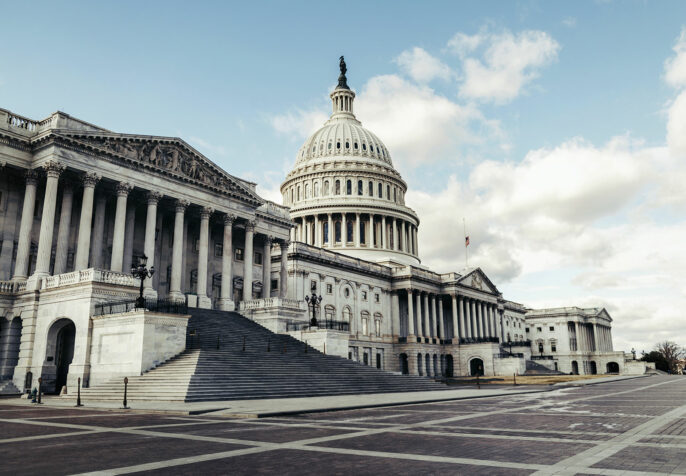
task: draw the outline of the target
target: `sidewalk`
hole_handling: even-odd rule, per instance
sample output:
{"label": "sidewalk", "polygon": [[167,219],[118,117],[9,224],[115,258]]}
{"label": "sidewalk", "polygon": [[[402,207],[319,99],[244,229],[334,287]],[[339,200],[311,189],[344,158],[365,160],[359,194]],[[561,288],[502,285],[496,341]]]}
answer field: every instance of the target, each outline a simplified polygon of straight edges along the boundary
{"label": "sidewalk", "polygon": [[[327,396],[298,398],[265,399],[195,402],[128,401],[129,411],[134,412],[194,415],[204,414],[210,416],[232,418],[261,418],[296,414],[411,404],[492,397],[545,392],[567,387],[574,387],[643,377],[645,376],[617,376],[538,386],[533,385],[490,388],[484,384],[481,389],[469,388],[436,391]],[[84,401],[82,409],[122,410],[122,401]],[[42,400],[45,407],[74,407],[76,401],[72,398],[66,399],[55,396],[44,396]],[[4,399],[1,404],[33,405],[24,397],[15,399]]]}

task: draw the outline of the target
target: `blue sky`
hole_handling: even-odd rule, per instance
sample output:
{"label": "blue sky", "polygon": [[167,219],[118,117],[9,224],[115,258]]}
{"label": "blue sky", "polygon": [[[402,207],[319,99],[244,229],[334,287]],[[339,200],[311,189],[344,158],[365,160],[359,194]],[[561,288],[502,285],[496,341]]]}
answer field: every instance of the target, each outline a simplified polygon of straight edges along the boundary
{"label": "blue sky", "polygon": [[407,202],[421,214],[420,245],[426,264],[443,272],[463,266],[464,252],[460,247],[462,216],[467,218],[472,238],[472,261],[496,279],[506,297],[532,305],[607,305],[615,320],[616,347],[646,349],[666,337],[686,342],[679,325],[686,298],[686,285],[683,278],[686,197],[683,191],[686,114],[686,96],[679,102],[686,82],[686,40],[680,36],[686,20],[685,2],[602,1],[554,2],[525,1],[479,2],[165,2],[2,2],[0,24],[5,46],[0,57],[0,106],[31,118],[43,118],[58,109],[114,131],[182,137],[231,173],[258,182],[265,197],[278,199],[278,187],[302,142],[329,114],[328,94],[337,80],[339,55],[346,55],[349,83],[357,92],[356,110],[361,121],[383,139],[410,187]]}

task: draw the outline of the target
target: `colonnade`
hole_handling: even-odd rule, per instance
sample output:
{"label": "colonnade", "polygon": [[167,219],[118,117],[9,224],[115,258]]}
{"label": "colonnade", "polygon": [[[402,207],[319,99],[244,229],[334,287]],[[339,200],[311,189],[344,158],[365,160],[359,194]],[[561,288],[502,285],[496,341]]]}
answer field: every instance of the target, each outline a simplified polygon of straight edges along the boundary
{"label": "colonnade", "polygon": [[[116,183],[116,203],[110,265],[102,263],[105,219],[106,197],[102,190],[96,198],[95,188],[101,178],[97,174],[86,172],[81,177],[83,192],[73,270],[81,270],[90,267],[107,268],[116,272],[128,272],[131,265],[135,219],[135,207],[126,207],[130,192],[135,188],[127,182]],[[210,219],[213,214],[223,215],[222,275],[230,278],[221,280],[220,306],[224,307],[233,300],[233,228],[238,218],[229,211],[217,211],[210,207],[201,206],[199,228],[197,290],[199,306],[212,307],[207,292]],[[66,167],[58,162],[50,161],[44,166],[46,181],[35,270],[31,279],[50,275],[50,268],[59,179]],[[25,175],[26,182],[13,281],[22,281],[28,278],[30,248],[38,179],[37,170],[28,170]],[[184,220],[191,202],[175,198],[170,287],[169,298],[184,301],[185,296],[181,288],[183,257],[186,241]],[[74,189],[72,182],[64,182],[55,251],[54,274],[66,273]],[[158,219],[158,204],[164,195],[152,189],[145,192],[146,208],[144,247],[148,268],[155,266]],[[253,262],[256,221],[240,220],[245,230],[243,282],[243,300],[252,300]],[[274,238],[266,235],[261,237],[263,249],[263,296],[271,296],[271,249]],[[287,290],[287,240],[278,240],[281,248],[281,258],[279,296],[285,299]],[[158,296],[151,279],[144,282],[145,295]]]}
{"label": "colonnade", "polygon": [[576,335],[577,350],[581,352],[604,352],[613,350],[612,345],[611,327],[600,325],[596,323],[583,323],[575,321],[574,323]]}
{"label": "colonnade", "polygon": [[370,213],[352,212],[333,213],[309,215],[294,218],[295,226],[291,231],[291,240],[303,242],[314,246],[331,248],[336,247],[362,247],[391,250],[403,252],[416,256],[418,255],[417,225],[410,221],[395,217]]}
{"label": "colonnade", "polygon": [[418,338],[429,337],[436,337],[443,340],[452,339],[461,339],[469,341],[488,341],[502,337],[502,325],[498,308],[496,303],[463,296],[454,295],[450,296],[451,306],[452,332],[447,332],[448,322],[444,320],[443,309],[443,296],[411,289],[407,290],[407,304],[408,316],[407,335]]}

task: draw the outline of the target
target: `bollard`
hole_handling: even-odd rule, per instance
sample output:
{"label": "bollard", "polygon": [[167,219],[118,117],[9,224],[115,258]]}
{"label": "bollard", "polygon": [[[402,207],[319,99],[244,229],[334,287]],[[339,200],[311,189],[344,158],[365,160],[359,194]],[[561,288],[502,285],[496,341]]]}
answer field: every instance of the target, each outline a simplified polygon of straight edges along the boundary
{"label": "bollard", "polygon": [[123,405],[123,409],[129,409],[129,407],[127,405],[127,393],[128,377],[125,377],[124,380],[124,390]]}
{"label": "bollard", "polygon": [[516,377],[516,371],[513,375],[514,382],[514,386],[517,386]]}
{"label": "bollard", "polygon": [[81,391],[80,393],[81,387],[81,379],[80,376],[77,380],[77,400],[76,407],[78,407],[83,406],[81,402]]}
{"label": "bollard", "polygon": [[37,403],[39,404],[43,403],[41,402],[42,390],[42,377],[39,377],[38,380],[38,398]]}
{"label": "bollard", "polygon": [[243,353],[245,350],[246,338],[247,337],[243,336],[243,340],[242,349]]}
{"label": "bollard", "polygon": [[323,346],[323,354],[326,355],[326,344],[324,341]]}
{"label": "bollard", "polygon": [[479,375],[477,372],[476,380],[478,389],[480,389],[480,386]]}

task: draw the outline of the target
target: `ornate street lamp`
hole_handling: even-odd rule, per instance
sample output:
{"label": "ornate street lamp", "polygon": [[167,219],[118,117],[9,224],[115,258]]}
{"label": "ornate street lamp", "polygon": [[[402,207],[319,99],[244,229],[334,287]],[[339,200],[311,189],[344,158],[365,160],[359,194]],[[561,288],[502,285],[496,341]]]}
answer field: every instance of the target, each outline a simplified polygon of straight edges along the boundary
{"label": "ornate street lamp", "polygon": [[139,259],[139,263],[137,267],[131,267],[131,274],[136,278],[140,279],[140,292],[139,296],[136,300],[135,307],[138,308],[145,308],[145,300],[143,296],[143,292],[144,280],[147,278],[152,278],[155,272],[154,265],[148,270],[146,266],[148,258],[144,253]]}
{"label": "ornate street lamp", "polygon": [[317,327],[318,325],[316,317],[316,306],[320,304],[322,300],[322,295],[317,295],[314,288],[311,296],[305,296],[305,299],[309,307],[311,304],[312,310],[312,317],[310,323],[311,327]]}

